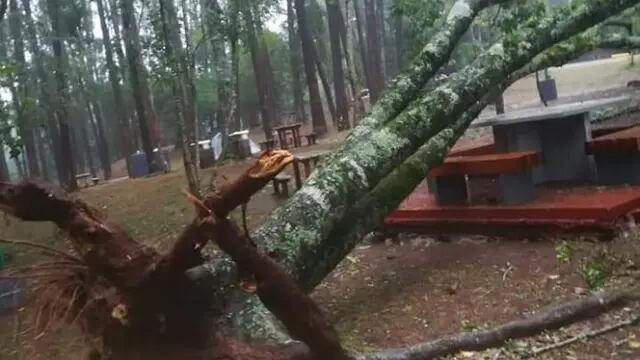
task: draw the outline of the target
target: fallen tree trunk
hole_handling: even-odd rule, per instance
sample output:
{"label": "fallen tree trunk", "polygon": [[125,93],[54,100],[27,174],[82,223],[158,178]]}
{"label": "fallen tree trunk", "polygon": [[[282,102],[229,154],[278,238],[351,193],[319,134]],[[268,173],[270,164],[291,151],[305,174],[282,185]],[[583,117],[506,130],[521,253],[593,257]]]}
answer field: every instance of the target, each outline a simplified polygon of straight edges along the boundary
{"label": "fallen tree trunk", "polygon": [[[578,33],[618,12],[637,4],[639,0],[617,0],[613,2],[597,1],[581,7],[573,13],[561,12],[544,19],[534,19],[513,33],[508,34],[472,64],[448,82],[413,104],[385,126],[369,134],[367,138],[336,151],[318,167],[302,188],[283,206],[277,209],[257,230],[253,236],[257,243],[277,254],[285,265],[294,275],[304,289],[309,290],[351,250],[353,244],[343,244],[337,239],[331,239],[339,223],[346,220],[346,213],[398,165],[439,132],[450,127],[470,107],[490,90],[495,88],[511,73],[526,65],[532,57],[557,43]],[[234,314],[238,323],[246,330],[263,327],[265,312],[259,309],[260,305],[249,301],[243,309]],[[384,197],[389,206],[396,206],[407,194],[399,191]],[[381,212],[376,215],[378,220],[367,225],[369,231],[382,220]],[[414,179],[413,185],[407,181],[406,186],[412,188],[421,180]],[[264,324],[265,330],[262,335],[274,327]],[[270,337],[282,338],[281,334],[269,334]],[[217,276],[224,276],[223,272],[217,271]]]}
{"label": "fallen tree trunk", "polygon": [[414,100],[421,91],[425,85],[448,60],[459,40],[465,33],[479,12],[488,7],[510,1],[511,0],[457,0],[453,5],[442,28],[435,34],[429,43],[425,46],[408,67],[408,69],[395,77],[388,86],[382,97],[376,101],[371,110],[358,124],[347,138],[347,145],[363,139],[367,135],[387,122],[392,120]]}

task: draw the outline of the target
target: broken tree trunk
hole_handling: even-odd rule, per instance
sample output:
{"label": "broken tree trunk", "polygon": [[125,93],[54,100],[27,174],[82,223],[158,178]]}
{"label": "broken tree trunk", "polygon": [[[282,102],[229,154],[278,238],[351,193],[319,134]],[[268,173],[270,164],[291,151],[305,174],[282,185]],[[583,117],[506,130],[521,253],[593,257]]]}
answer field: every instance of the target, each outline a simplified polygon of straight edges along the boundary
{"label": "broken tree trunk", "polygon": [[[318,278],[322,278],[330,267],[325,265],[339,262],[350,251],[350,246],[343,246],[330,241],[329,237],[339,221],[343,220],[348,209],[371,189],[395,167],[418,149],[421,145],[448,126],[490,89],[496,86],[510,73],[525,65],[529,59],[549,46],[576,34],[618,12],[636,4],[638,0],[621,0],[614,2],[599,2],[583,6],[571,14],[558,13],[542,21],[533,22],[506,36],[456,77],[415,103],[386,126],[371,132],[369,136],[361,141],[354,139],[323,161],[301,189],[286,204],[275,211],[253,235],[257,243],[278,254],[306,290],[310,289]],[[264,312],[255,307],[256,303],[247,302],[246,310],[238,312],[238,322],[254,328],[264,321]],[[387,200],[399,201],[403,198],[391,198]]]}
{"label": "broken tree trunk", "polygon": [[[318,307],[297,285],[284,268],[259,248],[226,218],[229,212],[241,204],[272,180],[282,169],[293,161],[293,156],[285,151],[264,152],[256,163],[240,177],[201,200],[191,196],[199,215],[185,230],[169,253],[162,255],[132,239],[117,225],[110,222],[95,209],[80,201],[71,199],[36,182],[25,182],[15,185],[0,182],[0,210],[26,221],[51,221],[68,234],[72,246],[86,268],[76,275],[103,278],[107,281],[87,281],[73,294],[82,293],[81,297],[72,296],[68,312],[87,315],[86,323],[93,328],[93,335],[101,335],[105,345],[113,356],[123,359],[176,352],[174,358],[185,355],[185,350],[193,351],[200,350],[216,359],[283,359],[291,357],[275,349],[265,349],[244,344],[217,332],[214,320],[221,314],[212,310],[206,293],[202,293],[184,274],[185,269],[202,262],[201,256],[194,262],[188,262],[194,253],[199,253],[208,240],[215,240],[223,251],[227,252],[237,264],[240,270],[256,280],[257,295],[282,321],[293,336],[305,341],[318,359],[349,359],[340,344],[335,330],[327,323]],[[99,301],[86,296],[100,292]],[[74,257],[69,257],[69,261],[80,262]],[[307,354],[297,359],[310,359]]]}

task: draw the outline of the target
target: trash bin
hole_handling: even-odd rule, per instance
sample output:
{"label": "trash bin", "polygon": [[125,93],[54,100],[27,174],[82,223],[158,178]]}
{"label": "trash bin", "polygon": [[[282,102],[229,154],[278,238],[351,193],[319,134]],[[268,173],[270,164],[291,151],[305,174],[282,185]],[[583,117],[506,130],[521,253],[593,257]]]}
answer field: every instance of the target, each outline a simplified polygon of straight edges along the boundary
{"label": "trash bin", "polygon": [[556,83],[554,79],[547,79],[539,81],[540,93],[542,98],[545,102],[556,100],[558,97]]}
{"label": "trash bin", "polygon": [[16,279],[7,278],[3,279],[0,279],[0,313],[5,313],[10,311],[22,305],[24,298],[24,283],[22,279]]}

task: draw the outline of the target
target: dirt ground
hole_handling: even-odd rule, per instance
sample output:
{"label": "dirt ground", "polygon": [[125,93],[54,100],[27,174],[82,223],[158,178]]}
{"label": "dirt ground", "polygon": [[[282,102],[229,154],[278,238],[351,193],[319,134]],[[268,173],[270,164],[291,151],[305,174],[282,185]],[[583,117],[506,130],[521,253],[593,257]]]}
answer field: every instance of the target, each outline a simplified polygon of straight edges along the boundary
{"label": "dirt ground", "polygon": [[[639,232],[632,225],[621,230],[619,238],[609,243],[595,243],[585,233],[563,238],[500,239],[477,236],[457,237],[441,243],[426,235],[403,234],[395,241],[360,244],[314,292],[313,296],[339,331],[347,348],[358,352],[417,343],[444,335],[484,328],[526,316],[553,304],[587,295],[597,288],[629,283],[635,279],[640,259]],[[136,238],[160,249],[166,248],[193,216],[193,211],[180,191],[186,187],[179,158],[174,153],[172,173],[137,180],[121,179],[80,191],[77,196],[104,211],[113,220],[122,224]],[[0,315],[0,359],[82,359],[84,355],[84,339],[72,328],[53,328],[42,334],[34,334],[29,325],[34,315],[28,304],[19,311]],[[585,65],[575,65],[550,71],[558,81],[560,94],[578,96],[593,90],[623,86],[638,73],[623,60],[612,60]],[[640,330],[631,327],[539,356],[543,359],[640,359]],[[524,341],[513,341],[503,348],[480,353],[462,352],[453,359],[502,359],[521,358],[535,348],[635,316],[639,309],[621,309],[598,319]],[[0,233],[3,238],[26,239],[64,248],[61,236],[51,225],[23,223],[8,219],[0,222]],[[286,200],[274,196],[269,185],[253,197],[248,209],[248,225],[253,229],[277,206]],[[526,77],[504,93],[507,107],[512,108],[536,101],[535,83]],[[249,164],[245,162],[225,165],[215,169],[215,173],[234,178]],[[330,149],[340,144],[345,134],[332,134],[313,149]],[[22,249],[13,249],[14,264],[32,261],[35,255]],[[202,181],[206,184],[211,178],[214,168],[202,172]],[[114,174],[124,175],[123,161],[115,165]],[[465,141],[471,141],[486,134],[471,133]]]}
{"label": "dirt ground", "polygon": [[[625,261],[610,255],[618,264],[616,269],[626,269],[632,253],[629,243],[636,246],[635,242],[600,244],[587,241],[578,234],[569,240],[571,252],[569,262],[558,261],[558,239],[496,239],[479,236],[453,238],[446,242],[439,242],[428,236],[403,234],[396,241],[362,244],[314,291],[313,296],[339,330],[346,346],[353,351],[366,351],[415,343],[445,335],[487,327],[528,315],[548,305],[585,295],[590,291],[582,272],[586,260],[603,249],[624,248]],[[159,248],[165,248],[191,218],[192,210],[179,192],[184,185],[181,174],[175,173],[138,180],[124,180],[83,190],[77,195],[104,210],[113,220],[123,223],[135,237]],[[80,359],[83,352],[83,339],[73,330],[52,329],[46,334],[29,333],[29,306],[22,311],[0,317],[0,359]],[[639,357],[640,333],[635,329],[626,329],[545,356],[555,359],[594,359]],[[629,310],[606,316],[597,321],[576,326],[547,338],[541,336],[529,342],[514,342],[500,352],[460,353],[456,358],[517,358],[534,347],[617,321],[618,318],[631,316]],[[20,223],[13,220],[0,225],[2,235],[11,238],[35,238],[53,244],[61,244],[52,235],[54,230],[47,226]],[[283,200],[274,196],[268,186],[251,200],[248,212],[249,226],[254,227]],[[248,165],[244,163],[220,167],[216,172],[232,178]],[[626,279],[614,276],[607,279],[607,284]],[[202,174],[205,181],[212,175],[209,169]],[[30,259],[30,254],[23,254],[17,261]]]}

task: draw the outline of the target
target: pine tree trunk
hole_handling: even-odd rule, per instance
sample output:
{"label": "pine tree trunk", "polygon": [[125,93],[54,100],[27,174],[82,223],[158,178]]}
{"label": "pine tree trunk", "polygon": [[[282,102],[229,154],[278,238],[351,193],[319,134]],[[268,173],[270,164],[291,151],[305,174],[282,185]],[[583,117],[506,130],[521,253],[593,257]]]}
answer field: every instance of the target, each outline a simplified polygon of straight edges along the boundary
{"label": "pine tree trunk", "polygon": [[292,79],[292,87],[294,103],[294,110],[296,122],[301,123],[306,123],[307,121],[304,100],[304,94],[301,79],[301,73],[303,70],[301,55],[301,47],[300,38],[297,31],[296,23],[296,18],[292,0],[287,0],[287,25],[288,33],[289,55]]}
{"label": "pine tree trunk", "polygon": [[186,177],[191,193],[199,195],[200,191],[197,125],[194,108],[194,99],[191,86],[190,68],[187,55],[180,38],[180,27],[175,6],[172,0],[159,0],[166,55],[169,66],[172,67],[172,87],[178,121],[178,126],[182,135],[181,143]]}
{"label": "pine tree trunk", "polygon": [[[86,85],[84,92],[90,104],[88,110],[93,117],[92,128],[95,128],[95,136],[99,159],[104,179],[109,180],[112,174],[109,146],[105,135],[104,124],[100,103],[98,97],[98,89],[95,76],[97,72],[96,67],[97,60],[96,55],[97,50],[93,33],[94,29],[93,16],[93,12],[87,11],[83,24],[84,26],[84,32],[86,39],[86,44],[81,40],[78,46],[80,53],[81,63],[86,81]],[[82,79],[78,82],[82,85]]]}
{"label": "pine tree trunk", "polygon": [[30,0],[22,0],[23,9],[25,13],[26,31],[28,37],[29,47],[37,75],[39,79],[39,97],[43,111],[46,115],[47,131],[50,141],[50,148],[52,149],[54,161],[59,183],[64,184],[65,177],[62,165],[61,144],[59,130],[55,116],[56,109],[52,100],[55,89],[51,86],[53,83],[50,79],[44,65],[44,56],[41,50],[38,40],[35,25],[32,16]]}
{"label": "pine tree trunk", "polygon": [[404,66],[404,32],[403,19],[401,15],[396,15],[393,20],[394,20],[394,34],[395,40],[394,49],[395,67],[394,76],[402,70]]}
{"label": "pine tree trunk", "polygon": [[[97,177],[97,172],[96,167],[94,161],[92,148],[90,144],[89,135],[87,129],[87,124],[85,120],[84,124],[82,121],[79,125],[80,129],[80,133],[82,145],[88,168],[88,171],[91,175],[91,177]],[[91,121],[89,114],[87,114],[87,121]]]}
{"label": "pine tree trunk", "polygon": [[370,78],[370,99],[373,104],[381,95],[384,85],[383,65],[382,62],[380,34],[379,29],[378,12],[376,8],[376,0],[364,0],[367,31],[367,48],[368,52],[367,57],[369,61],[368,71]]}
{"label": "pine tree trunk", "polygon": [[263,130],[266,138],[269,139],[273,138],[272,125],[275,120],[275,100],[273,97],[274,93],[272,89],[272,84],[269,79],[273,77],[269,75],[270,68],[270,64],[266,48],[264,48],[262,33],[259,33],[256,27],[256,19],[253,11],[249,5],[243,9],[247,40],[247,45],[249,49],[253,65],[262,121]]}
{"label": "pine tree trunk", "polygon": [[372,85],[371,77],[369,67],[370,69],[370,59],[368,59],[367,40],[364,33],[363,28],[362,10],[358,0],[353,0],[353,4],[354,12],[356,20],[356,25],[355,29],[357,33],[358,42],[358,46],[360,54],[361,63],[365,81],[364,83],[370,90]]}
{"label": "pine tree trunk", "polygon": [[5,148],[4,144],[0,141],[0,181],[4,181],[6,182],[10,181],[8,166],[6,160],[5,152]]}
{"label": "pine tree trunk", "polygon": [[229,116],[231,123],[228,127],[228,129],[232,129],[241,130],[242,126],[242,120],[240,112],[239,79],[239,28],[240,24],[239,21],[240,11],[238,2],[234,1],[229,4],[229,27],[228,31],[231,68],[231,94]]}
{"label": "pine tree trunk", "polygon": [[353,107],[353,124],[359,118],[360,114],[364,112],[364,106],[358,95],[358,87],[356,84],[356,72],[353,66],[351,51],[348,39],[349,39],[349,31],[348,22],[345,22],[345,18],[350,19],[349,12],[350,7],[349,4],[349,0],[345,0],[345,17],[340,12],[341,19],[338,24],[341,24],[340,31],[340,35],[342,47],[344,54],[347,75],[346,76],[349,83],[351,98],[348,104],[348,107]]}
{"label": "pine tree trunk", "polygon": [[28,175],[31,177],[40,177],[40,170],[33,132],[30,123],[32,122],[29,113],[25,108],[24,102],[28,100],[31,96],[29,89],[29,76],[27,72],[28,67],[25,58],[24,43],[22,35],[22,15],[19,10],[17,0],[9,0],[9,25],[14,44],[14,54],[15,63],[18,65],[16,77],[17,83],[17,92],[18,98],[13,100],[16,105],[17,124],[18,130],[24,144],[28,169]]}
{"label": "pine tree trunk", "polygon": [[40,162],[41,166],[41,175],[43,179],[50,182],[52,181],[51,176],[49,172],[49,163],[47,153],[45,149],[45,144],[48,138],[46,134],[46,129],[43,127],[39,128],[35,128],[34,131],[35,141]]}
{"label": "pine tree trunk", "polygon": [[115,114],[117,118],[117,131],[120,147],[120,153],[124,155],[127,166],[129,170],[129,155],[133,153],[133,146],[131,140],[131,131],[121,87],[120,80],[120,76],[114,60],[112,44],[106,16],[104,8],[104,0],[96,0],[102,35],[103,48],[105,53],[105,57],[107,65],[109,80],[114,100],[115,110]]}
{"label": "pine tree trunk", "polygon": [[323,135],[327,133],[327,129],[316,73],[315,59],[317,58],[316,51],[306,17],[305,0],[294,0],[299,34],[302,45],[303,61],[309,95],[313,129],[316,134]]}
{"label": "pine tree trunk", "polygon": [[[335,128],[337,124],[337,116],[335,104],[331,90],[331,87],[323,65],[318,56],[316,56],[315,62],[319,79],[322,86],[325,94],[325,99]],[[317,51],[315,54],[318,55]]]}
{"label": "pine tree trunk", "polygon": [[147,157],[147,161],[150,174],[161,170],[161,164],[156,163],[153,149],[159,146],[158,129],[156,123],[156,117],[150,96],[150,92],[147,80],[147,71],[142,61],[141,46],[134,12],[133,0],[121,0],[121,10],[124,39],[129,70],[130,81],[136,108],[136,110],[142,147]]}
{"label": "pine tree trunk", "polygon": [[60,134],[61,158],[61,166],[63,183],[69,191],[74,191],[78,189],[76,178],[76,165],[72,146],[71,131],[69,124],[70,117],[69,110],[69,106],[71,102],[68,86],[66,67],[67,63],[65,47],[63,42],[64,34],[61,22],[60,13],[60,5],[59,0],[47,0],[47,5],[48,13],[52,26],[53,35],[52,44],[54,56],[57,103],[56,115]]}
{"label": "pine tree trunk", "polygon": [[340,24],[343,20],[338,0],[326,0],[331,47],[333,80],[337,122],[337,130],[342,131],[349,128],[349,113],[347,97],[345,86],[345,79],[343,66],[342,45],[341,47],[342,40],[340,34],[342,28],[344,28],[344,24]]}
{"label": "pine tree trunk", "polygon": [[388,71],[387,71],[389,64],[389,59],[387,58],[388,40],[386,36],[385,6],[383,0],[376,0],[376,16],[378,33],[380,50],[381,68],[381,76],[384,84],[386,80]]}

